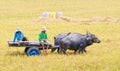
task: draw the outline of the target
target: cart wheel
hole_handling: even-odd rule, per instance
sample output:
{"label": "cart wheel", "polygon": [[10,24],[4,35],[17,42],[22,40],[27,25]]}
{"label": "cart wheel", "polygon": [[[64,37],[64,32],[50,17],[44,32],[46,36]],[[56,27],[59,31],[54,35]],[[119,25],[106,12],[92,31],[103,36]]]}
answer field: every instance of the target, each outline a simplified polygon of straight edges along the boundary
{"label": "cart wheel", "polygon": [[27,56],[36,56],[40,55],[40,53],[39,48],[35,47],[31,47],[29,48],[28,48],[27,52]]}

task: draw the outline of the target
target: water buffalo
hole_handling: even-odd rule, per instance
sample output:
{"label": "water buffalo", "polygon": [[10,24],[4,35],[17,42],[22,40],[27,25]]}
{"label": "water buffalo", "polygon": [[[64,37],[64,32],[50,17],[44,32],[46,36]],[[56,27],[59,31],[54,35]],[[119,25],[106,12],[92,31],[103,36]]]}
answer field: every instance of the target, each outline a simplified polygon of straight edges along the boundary
{"label": "water buffalo", "polygon": [[[70,34],[72,33],[70,32],[66,34],[59,34],[55,37],[54,38],[54,46],[58,46],[59,47],[59,43],[61,39],[69,35]],[[57,52],[59,51],[59,48],[54,48],[53,47],[51,52],[53,52],[57,49],[58,49]]]}
{"label": "water buffalo", "polygon": [[94,43],[100,43],[100,40],[94,35],[88,32],[87,33],[86,35],[82,35],[78,33],[72,33],[63,38],[59,40],[59,47],[60,45],[59,49],[59,53],[65,52],[64,53],[64,54],[68,54],[66,52],[67,49],[74,50],[74,52],[75,54],[78,49],[80,54],[81,51],[82,53],[86,52],[85,48],[88,46],[92,45]]}

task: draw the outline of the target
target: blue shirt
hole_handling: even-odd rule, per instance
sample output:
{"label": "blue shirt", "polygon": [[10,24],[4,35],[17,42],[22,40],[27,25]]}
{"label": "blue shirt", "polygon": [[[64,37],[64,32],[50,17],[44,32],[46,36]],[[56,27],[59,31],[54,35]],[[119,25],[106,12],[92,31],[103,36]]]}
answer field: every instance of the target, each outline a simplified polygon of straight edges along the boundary
{"label": "blue shirt", "polygon": [[21,31],[21,34],[17,33],[19,32],[15,32],[14,39],[13,41],[16,42],[18,42],[22,40],[24,36],[24,35]]}

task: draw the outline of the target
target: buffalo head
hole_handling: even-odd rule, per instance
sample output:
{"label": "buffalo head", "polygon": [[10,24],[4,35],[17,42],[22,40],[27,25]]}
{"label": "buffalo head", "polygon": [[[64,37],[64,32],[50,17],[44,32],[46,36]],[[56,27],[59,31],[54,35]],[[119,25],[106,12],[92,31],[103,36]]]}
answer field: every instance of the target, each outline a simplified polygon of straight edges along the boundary
{"label": "buffalo head", "polygon": [[91,32],[87,32],[87,39],[94,43],[100,43],[101,42],[95,35],[90,33]]}

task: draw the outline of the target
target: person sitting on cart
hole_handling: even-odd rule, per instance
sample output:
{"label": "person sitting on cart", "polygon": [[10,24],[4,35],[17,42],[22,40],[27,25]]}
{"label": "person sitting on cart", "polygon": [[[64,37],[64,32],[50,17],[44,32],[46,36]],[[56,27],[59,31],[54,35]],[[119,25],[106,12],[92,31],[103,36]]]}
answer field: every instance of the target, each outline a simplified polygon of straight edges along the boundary
{"label": "person sitting on cart", "polygon": [[24,37],[24,35],[22,31],[23,30],[17,29],[14,35],[14,39],[13,42],[18,42],[23,41],[27,41],[27,39],[28,38]]}
{"label": "person sitting on cart", "polygon": [[[43,50],[43,52],[47,54],[47,52],[50,42],[49,44],[48,37],[46,31],[47,30],[46,27],[42,27],[42,30],[39,34],[39,38],[38,38],[40,43],[41,43]],[[45,50],[44,44],[47,44],[47,48]]]}

